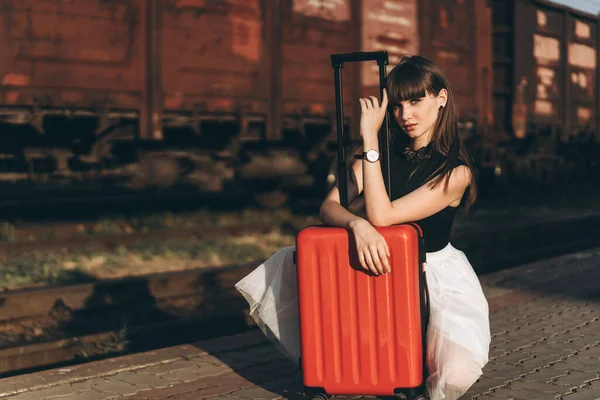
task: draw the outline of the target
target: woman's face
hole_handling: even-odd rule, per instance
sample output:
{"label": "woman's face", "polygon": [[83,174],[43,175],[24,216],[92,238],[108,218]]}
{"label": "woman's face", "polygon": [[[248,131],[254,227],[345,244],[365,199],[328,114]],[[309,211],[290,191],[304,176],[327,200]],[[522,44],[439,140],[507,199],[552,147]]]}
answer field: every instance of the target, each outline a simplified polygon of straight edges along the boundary
{"label": "woman's face", "polygon": [[414,140],[418,139],[426,145],[429,141],[430,135],[439,113],[439,107],[445,105],[445,97],[441,90],[438,96],[427,93],[425,97],[407,100],[397,103],[393,107],[393,115],[400,128],[405,132],[408,137]]}

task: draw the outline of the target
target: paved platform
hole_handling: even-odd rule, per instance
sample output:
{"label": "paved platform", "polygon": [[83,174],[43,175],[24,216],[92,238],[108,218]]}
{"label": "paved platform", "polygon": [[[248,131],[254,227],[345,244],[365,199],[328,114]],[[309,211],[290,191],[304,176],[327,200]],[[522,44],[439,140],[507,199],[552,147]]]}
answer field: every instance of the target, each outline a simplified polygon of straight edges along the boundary
{"label": "paved platform", "polygon": [[[600,399],[600,247],[588,251],[550,259],[487,275],[481,278],[491,311],[492,341],[490,360],[479,380],[463,398],[480,400],[495,399],[551,399],[584,400]],[[282,357],[260,332],[254,331],[246,334],[191,344],[0,380],[0,399],[15,400],[89,400],[112,399],[147,400],[302,399],[301,376],[292,363]]]}

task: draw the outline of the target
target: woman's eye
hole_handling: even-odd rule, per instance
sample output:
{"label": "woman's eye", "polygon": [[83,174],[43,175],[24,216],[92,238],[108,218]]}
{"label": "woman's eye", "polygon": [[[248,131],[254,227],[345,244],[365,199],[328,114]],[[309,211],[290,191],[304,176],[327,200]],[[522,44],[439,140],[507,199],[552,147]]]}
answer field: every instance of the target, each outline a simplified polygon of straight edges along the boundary
{"label": "woman's eye", "polygon": [[411,101],[410,99],[410,104],[414,104],[413,105],[418,103],[421,101],[418,99],[412,99]]}

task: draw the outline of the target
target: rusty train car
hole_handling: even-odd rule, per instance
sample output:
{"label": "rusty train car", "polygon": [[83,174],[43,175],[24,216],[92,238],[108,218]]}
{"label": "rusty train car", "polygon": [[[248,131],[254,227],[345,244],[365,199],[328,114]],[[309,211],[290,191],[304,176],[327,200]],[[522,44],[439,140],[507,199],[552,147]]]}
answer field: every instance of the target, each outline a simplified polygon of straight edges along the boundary
{"label": "rusty train car", "polygon": [[598,73],[600,33],[600,21],[598,16],[588,14],[544,0],[495,0],[491,2],[493,9],[493,70],[494,76],[493,93],[494,115],[493,132],[497,135],[503,135],[528,144],[527,155],[517,149],[521,144],[506,147],[503,152],[496,139],[489,141],[488,146],[496,146],[495,157],[502,156],[505,164],[510,163],[516,175],[529,176],[534,179],[569,178],[583,173],[592,167],[597,168],[600,115],[598,109],[600,90],[600,81]]}
{"label": "rusty train car", "polygon": [[[93,181],[117,176],[113,183],[130,189],[183,186],[216,193],[231,190],[251,191],[262,203],[284,201],[288,189],[322,188],[333,157],[332,144],[335,139],[333,75],[328,55],[338,52],[388,50],[392,64],[406,54],[423,54],[439,62],[450,77],[458,105],[463,133],[483,137],[491,150],[498,131],[518,134],[521,125],[537,130],[543,121],[569,129],[584,120],[595,122],[598,117],[589,100],[591,87],[596,96],[596,65],[554,56],[537,56],[535,51],[557,50],[550,40],[537,45],[547,28],[550,36],[560,36],[558,50],[584,52],[597,44],[597,19],[534,0],[21,0],[0,1],[0,125],[6,145],[0,146],[0,179]],[[355,135],[359,110],[357,97],[376,92],[377,74],[373,66],[345,66],[344,91],[348,129]],[[516,18],[531,18],[532,9],[550,9],[545,27],[517,23]],[[564,108],[570,98],[579,104],[556,120],[550,114]],[[523,42],[535,43],[532,60],[519,56],[530,50]],[[587,36],[580,38],[582,20],[588,27]],[[545,69],[535,72],[533,65],[543,60]],[[588,85],[583,89],[575,82],[572,73]],[[519,86],[521,76],[527,76],[529,86]],[[546,93],[537,88],[548,82]],[[558,71],[550,83],[549,71]],[[536,100],[539,93],[545,93],[548,98]]]}
{"label": "rusty train car", "polygon": [[[586,130],[595,130],[600,117],[595,107],[598,101],[599,81],[597,76],[599,31],[597,17],[545,1],[494,0],[494,28],[493,36],[494,50],[494,102],[498,129],[513,130],[517,137],[525,136],[528,130],[534,130],[539,126],[554,126],[560,129],[565,137]],[[513,108],[526,107],[523,115],[513,115]]]}
{"label": "rusty train car", "polygon": [[[272,199],[286,187],[312,187],[322,181],[332,156],[330,143],[335,140],[333,75],[329,58],[330,53],[387,49],[393,64],[403,55],[421,53],[435,58],[452,78],[463,121],[478,121],[491,113],[492,106],[485,99],[491,87],[490,8],[477,0],[68,0],[3,0],[0,4],[0,79],[0,121],[9,146],[0,146],[3,175],[26,174],[27,178],[84,175],[88,180],[113,174],[126,176],[125,183],[134,188],[190,184],[202,190],[219,192],[231,187],[261,188]],[[348,128],[356,127],[359,96],[376,91],[377,73],[371,66],[346,66],[344,80]]]}

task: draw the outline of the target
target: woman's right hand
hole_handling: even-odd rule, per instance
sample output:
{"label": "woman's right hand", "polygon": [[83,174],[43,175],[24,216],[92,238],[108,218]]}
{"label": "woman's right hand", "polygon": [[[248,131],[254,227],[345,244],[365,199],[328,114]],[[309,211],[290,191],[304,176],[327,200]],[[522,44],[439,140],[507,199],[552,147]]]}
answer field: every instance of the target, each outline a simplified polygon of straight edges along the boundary
{"label": "woman's right hand", "polygon": [[356,242],[359,262],[364,269],[372,272],[376,275],[385,274],[391,272],[391,268],[389,262],[390,252],[389,247],[383,236],[366,220],[361,219],[356,221],[351,226]]}

